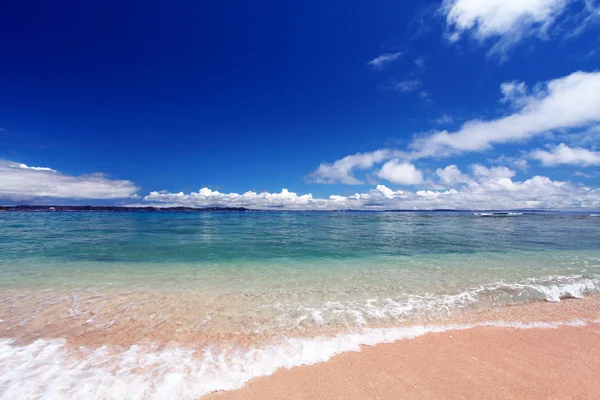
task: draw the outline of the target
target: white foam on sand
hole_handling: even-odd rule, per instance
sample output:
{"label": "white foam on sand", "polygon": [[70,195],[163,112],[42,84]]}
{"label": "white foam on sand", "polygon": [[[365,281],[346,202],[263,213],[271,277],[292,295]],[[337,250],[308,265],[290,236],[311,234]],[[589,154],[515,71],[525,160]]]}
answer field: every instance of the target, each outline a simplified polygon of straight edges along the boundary
{"label": "white foam on sand", "polygon": [[586,294],[600,291],[600,279],[594,276],[571,275],[573,276],[548,276],[541,278],[530,278],[517,283],[499,282],[473,287],[454,294],[436,294],[406,295],[395,298],[375,298],[364,301],[330,301],[318,306],[299,306],[293,303],[287,304],[278,303],[271,306],[277,309],[283,314],[301,313],[296,320],[297,326],[308,323],[320,326],[330,322],[337,323],[345,323],[350,326],[365,326],[371,323],[386,321],[400,321],[418,318],[436,318],[448,316],[452,311],[470,306],[481,301],[490,301],[494,304],[504,304],[512,301],[535,300],[544,300],[554,302],[558,302],[565,298],[582,298]]}
{"label": "white foam on sand", "polygon": [[543,322],[523,323],[495,321],[466,325],[417,325],[408,327],[379,329],[365,328],[356,333],[341,334],[334,337],[298,338],[287,338],[275,343],[244,351],[233,349],[218,351],[214,348],[197,349],[176,347],[134,346],[124,349],[111,349],[105,346],[94,349],[69,347],[64,339],[38,340],[28,345],[18,345],[10,340],[0,340],[0,399],[32,399],[196,399],[201,396],[216,391],[237,389],[254,377],[269,375],[279,369],[323,362],[340,353],[360,350],[360,345],[373,345],[418,337],[430,332],[440,332],[490,326],[523,329],[541,328],[550,329],[566,326],[583,326],[592,321],[574,320],[549,323]]}

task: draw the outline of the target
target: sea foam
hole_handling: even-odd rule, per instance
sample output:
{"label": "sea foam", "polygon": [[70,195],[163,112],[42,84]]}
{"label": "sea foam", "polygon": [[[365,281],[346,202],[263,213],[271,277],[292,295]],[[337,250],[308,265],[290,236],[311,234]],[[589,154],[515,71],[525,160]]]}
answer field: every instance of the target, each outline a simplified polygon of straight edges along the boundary
{"label": "sea foam", "polygon": [[454,294],[431,294],[407,295],[394,298],[374,298],[363,301],[329,301],[319,306],[312,307],[278,303],[270,306],[277,309],[284,315],[300,312],[296,324],[300,325],[309,322],[318,326],[342,321],[351,326],[363,326],[374,323],[446,317],[455,310],[469,307],[475,304],[484,302],[491,305],[498,305],[529,300],[544,300],[552,302],[558,302],[566,298],[582,298],[585,294],[597,292],[600,288],[600,279],[595,276],[571,275],[573,276],[548,276],[540,278],[531,278],[515,283],[499,282],[472,287]]}
{"label": "sea foam", "polygon": [[497,321],[456,325],[418,325],[400,328],[365,328],[356,333],[342,334],[333,337],[299,338],[287,338],[278,343],[243,351],[239,350],[217,351],[213,348],[197,349],[176,347],[134,346],[122,350],[109,348],[105,346],[95,349],[69,347],[64,339],[38,340],[28,345],[18,345],[10,340],[0,340],[0,399],[88,399],[92,398],[113,399],[194,399],[212,392],[239,388],[251,378],[273,374],[277,369],[313,364],[326,361],[336,354],[351,351],[360,351],[360,345],[372,345],[414,338],[429,333],[463,330],[478,327],[500,327],[520,329],[544,328],[549,329],[565,326],[583,326],[592,321],[573,320],[553,323],[541,322],[524,323]]}

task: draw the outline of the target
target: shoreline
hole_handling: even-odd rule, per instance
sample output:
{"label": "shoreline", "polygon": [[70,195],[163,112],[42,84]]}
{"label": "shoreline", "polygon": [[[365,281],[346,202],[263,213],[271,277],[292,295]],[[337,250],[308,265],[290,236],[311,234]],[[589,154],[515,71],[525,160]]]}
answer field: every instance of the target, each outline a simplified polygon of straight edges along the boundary
{"label": "shoreline", "polygon": [[[360,346],[360,351],[348,351],[335,355],[325,362],[288,368],[280,368],[271,375],[253,378],[238,390],[216,392],[200,398],[209,400],[296,399],[336,399],[341,398],[364,399],[394,399],[398,398],[419,399],[443,398],[448,399],[475,398],[502,399],[540,399],[557,398],[592,399],[598,395],[595,380],[600,366],[600,296],[596,295],[580,299],[565,299],[559,303],[539,302],[506,306],[495,310],[458,319],[459,329],[428,332],[387,343]],[[528,326],[481,326],[486,321],[508,321],[524,324],[537,322]],[[467,328],[459,327],[464,323],[475,325]]]}
{"label": "shoreline", "polygon": [[[97,397],[118,398],[244,399],[365,398],[356,394],[369,392],[372,381],[362,382],[361,377],[373,375],[373,368],[386,367],[389,374],[401,367],[418,372],[429,361],[444,353],[448,344],[437,339],[449,337],[464,338],[457,342],[462,349],[485,348],[490,342],[502,348],[514,349],[526,342],[547,346],[541,354],[549,353],[562,346],[562,358],[571,357],[572,349],[564,348],[564,343],[575,343],[584,346],[600,332],[600,294],[590,294],[583,299],[565,299],[559,302],[537,301],[507,305],[480,312],[466,309],[445,319],[406,321],[402,324],[360,328],[356,330],[313,336],[284,336],[281,341],[258,347],[241,348],[237,346],[219,348],[200,346],[177,341],[141,343],[123,347],[97,342],[93,347],[81,346],[64,338],[41,339],[26,344],[0,339],[0,397],[15,398],[23,397],[23,390],[56,398],[92,398]],[[409,343],[428,343],[433,340],[437,345],[427,353],[417,346],[414,359],[408,364],[399,356],[382,364],[381,360],[390,352],[402,350]],[[585,358],[585,364],[600,369],[600,339]],[[381,398],[399,398],[393,394],[405,388],[383,385]],[[462,365],[463,358],[438,359],[434,365]],[[320,388],[314,384],[312,374],[328,377]],[[559,359],[539,360],[537,368],[544,374],[547,361],[558,363]],[[526,347],[517,354],[527,354],[533,361],[539,354],[528,354]],[[558,340],[551,332],[568,332]],[[303,387],[310,387],[321,391],[308,393]],[[354,387],[355,393],[345,393],[344,389]],[[490,358],[505,355],[501,350]],[[434,385],[428,390],[441,390]],[[363,365],[357,372],[354,365]],[[429,376],[426,371],[421,371],[423,376]],[[467,367],[462,366],[455,373]]]}
{"label": "shoreline", "polygon": [[285,370],[281,369],[271,376],[252,379],[241,390],[215,393],[201,398],[209,400],[296,399],[396,399],[462,399],[466,398],[489,399],[592,399],[597,397],[597,372],[600,368],[600,323],[589,323],[585,326],[562,326],[555,329],[517,329],[501,327],[478,327],[466,330],[427,334],[413,339],[362,347],[361,352],[350,352],[341,354],[324,363]]}
{"label": "shoreline", "polygon": [[[262,303],[263,298],[251,292],[239,292],[233,295],[216,291],[108,287],[71,289],[0,289],[0,296],[4,300],[0,306],[0,338],[16,340],[18,344],[25,345],[39,339],[65,338],[70,345],[92,348],[104,345],[124,347],[142,344],[162,346],[172,344],[196,349],[216,343],[241,346],[242,350],[293,338],[307,340],[317,337],[334,337],[339,335],[360,333],[364,329],[390,329],[420,325],[470,324],[484,321],[503,320],[515,321],[564,320],[563,315],[585,315],[585,319],[596,317],[584,306],[594,298],[600,298],[598,277],[572,276],[547,277],[545,284],[522,283],[481,285],[455,292],[433,296],[408,295],[396,302],[387,302],[383,297],[375,306],[372,300],[336,302],[330,307],[327,301],[320,306],[281,304],[274,300],[270,307]],[[502,304],[488,304],[490,300],[499,302],[516,290],[518,295],[533,294],[538,298],[516,300]],[[540,305],[548,302],[562,305],[539,311]],[[569,302],[568,298],[579,298],[578,302]],[[550,311],[560,310],[559,315]]]}

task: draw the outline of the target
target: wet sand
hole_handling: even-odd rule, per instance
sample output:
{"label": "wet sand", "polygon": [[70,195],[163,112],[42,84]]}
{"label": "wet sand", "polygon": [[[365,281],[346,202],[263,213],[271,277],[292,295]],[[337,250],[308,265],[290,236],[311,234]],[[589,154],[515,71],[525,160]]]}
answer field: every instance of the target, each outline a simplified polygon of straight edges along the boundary
{"label": "wet sand", "polygon": [[362,346],[361,352],[350,352],[339,355],[324,363],[279,370],[271,376],[253,379],[238,391],[214,393],[203,398],[213,400],[292,399],[596,399],[600,397],[600,324],[597,320],[600,310],[598,298],[594,296],[583,300],[569,300],[558,303],[537,302],[520,306],[506,307],[489,315],[480,315],[474,318],[513,321],[566,321],[582,318],[596,320],[583,326],[564,326],[554,329],[537,328],[523,329],[492,327],[479,327],[466,330],[427,334],[417,338],[372,346]]}

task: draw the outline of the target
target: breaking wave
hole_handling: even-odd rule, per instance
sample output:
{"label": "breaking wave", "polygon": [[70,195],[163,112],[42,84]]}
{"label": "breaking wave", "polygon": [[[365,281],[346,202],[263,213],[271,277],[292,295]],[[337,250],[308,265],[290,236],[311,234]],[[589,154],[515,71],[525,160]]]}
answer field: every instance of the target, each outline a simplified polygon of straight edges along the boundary
{"label": "breaking wave", "polygon": [[296,325],[308,324],[321,325],[332,323],[356,326],[363,326],[384,321],[402,321],[418,319],[434,319],[448,316],[453,311],[482,303],[489,305],[498,305],[535,300],[543,300],[554,302],[567,298],[582,298],[586,294],[600,291],[600,279],[591,276],[575,275],[573,276],[550,276],[543,278],[533,278],[524,280],[518,283],[507,283],[501,282],[478,286],[453,294],[442,295],[438,294],[406,295],[399,298],[376,298],[365,301],[351,301],[347,302],[331,301],[317,307],[306,307],[293,304],[278,304],[271,305],[288,316],[294,312],[298,313]]}
{"label": "breaking wave", "polygon": [[341,352],[360,351],[360,345],[372,345],[417,337],[426,333],[468,329],[479,326],[492,326],[524,329],[535,328],[556,328],[563,325],[585,325],[586,321],[579,320],[553,323],[509,323],[501,321],[459,325],[418,325],[390,328],[368,328],[369,323],[385,320],[408,319],[412,316],[434,316],[481,302],[504,304],[510,301],[536,300],[559,301],[564,298],[579,298],[600,288],[600,281],[597,277],[577,275],[573,276],[551,276],[540,279],[529,279],[516,283],[497,283],[476,287],[451,295],[414,295],[399,299],[372,299],[365,302],[340,303],[330,302],[319,308],[302,308],[298,324],[307,319],[316,324],[324,324],[335,318],[346,318],[355,327],[335,336],[306,338],[280,336],[245,349],[232,343],[219,343],[206,347],[184,347],[177,345],[140,344],[129,347],[105,346],[93,348],[71,346],[65,339],[40,340],[27,344],[19,344],[10,339],[0,339],[0,399],[36,399],[41,398],[64,399],[194,399],[215,391],[238,389],[251,378],[273,374],[278,369],[322,362]]}
{"label": "breaking wave", "polygon": [[472,214],[480,217],[509,217],[520,216],[524,214],[525,213],[519,212],[476,212]]}
{"label": "breaking wave", "polygon": [[363,329],[357,333],[309,339],[289,338],[276,343],[243,351],[239,350],[217,351],[211,348],[199,349],[175,347],[135,346],[125,349],[112,349],[105,346],[96,349],[82,348],[70,349],[64,339],[39,340],[27,345],[20,346],[9,340],[0,340],[0,398],[24,400],[43,398],[78,400],[94,398],[111,399],[196,399],[211,392],[236,389],[254,377],[269,375],[280,369],[323,362],[342,352],[360,351],[360,345],[373,345],[418,337],[424,334],[489,326],[522,329],[542,328],[551,329],[563,326],[583,326],[592,321],[574,320],[554,323],[535,322],[531,323],[510,323],[499,321],[460,325],[417,325],[403,328]]}

